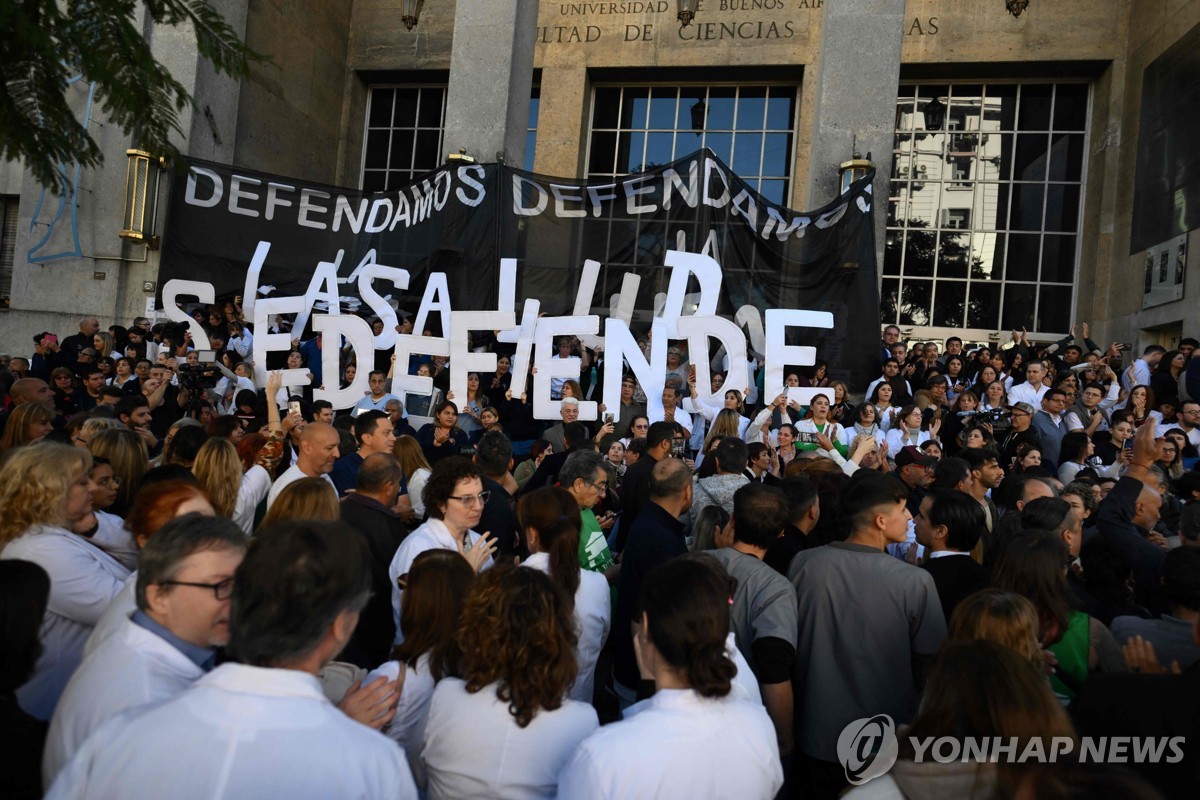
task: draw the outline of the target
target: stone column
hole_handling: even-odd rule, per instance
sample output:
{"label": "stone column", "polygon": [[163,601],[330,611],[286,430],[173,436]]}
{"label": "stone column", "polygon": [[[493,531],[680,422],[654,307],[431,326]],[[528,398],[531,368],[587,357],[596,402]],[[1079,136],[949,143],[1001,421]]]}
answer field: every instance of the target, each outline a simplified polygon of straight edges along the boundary
{"label": "stone column", "polygon": [[805,84],[813,83],[813,92],[805,91],[805,99],[812,97],[812,120],[805,208],[814,208],[835,198],[839,190],[837,164],[850,159],[855,148],[865,157],[869,151],[878,169],[874,186],[877,259],[882,264],[888,188],[905,16],[905,0],[838,0],[822,5],[821,44],[815,64],[805,77]]}
{"label": "stone column", "polygon": [[479,161],[490,162],[502,156],[506,163],[520,167],[524,161],[524,146],[528,120],[538,6],[537,0],[471,0],[456,4],[445,126],[444,149],[447,154],[463,149]]}

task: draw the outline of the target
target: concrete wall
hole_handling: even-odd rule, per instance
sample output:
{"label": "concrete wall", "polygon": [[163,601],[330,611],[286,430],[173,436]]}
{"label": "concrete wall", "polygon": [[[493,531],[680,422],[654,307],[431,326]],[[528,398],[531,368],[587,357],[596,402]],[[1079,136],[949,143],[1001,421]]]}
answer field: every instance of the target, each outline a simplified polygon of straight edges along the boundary
{"label": "concrete wall", "polygon": [[332,184],[338,182],[339,145],[343,128],[343,94],[345,89],[352,3],[341,0],[250,0],[245,29],[248,46],[273,58],[270,63],[253,65],[249,79],[243,82],[238,106],[236,130],[230,133],[236,143],[234,165]]}
{"label": "concrete wall", "polygon": [[1138,348],[1151,343],[1171,344],[1168,338],[1174,330],[1181,327],[1184,336],[1196,336],[1200,329],[1200,231],[1190,231],[1188,242],[1188,256],[1184,299],[1145,310],[1141,310],[1144,252],[1129,254],[1133,195],[1143,75],[1144,69],[1182,36],[1200,23],[1200,3],[1193,0],[1162,0],[1158,2],[1138,2],[1130,15],[1128,29],[1128,47],[1119,73],[1114,69],[1114,84],[1110,94],[1121,96],[1121,102],[1113,106],[1108,135],[1113,144],[1119,145],[1107,163],[1113,172],[1114,196],[1111,215],[1111,249],[1107,259],[1100,262],[1108,267],[1107,285],[1097,284],[1097,311],[1104,314],[1104,326],[1111,339],[1137,343]]}

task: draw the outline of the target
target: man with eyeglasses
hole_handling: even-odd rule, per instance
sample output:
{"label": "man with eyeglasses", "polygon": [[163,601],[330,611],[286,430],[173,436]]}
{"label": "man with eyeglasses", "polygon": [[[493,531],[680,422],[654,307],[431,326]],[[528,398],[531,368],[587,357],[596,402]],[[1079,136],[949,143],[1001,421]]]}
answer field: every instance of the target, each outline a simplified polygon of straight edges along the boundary
{"label": "man with eyeglasses", "polygon": [[1028,403],[1019,402],[1009,406],[1011,425],[998,443],[998,448],[1002,456],[1002,466],[1008,469],[1015,459],[1018,447],[1023,444],[1028,444],[1040,448],[1040,442],[1037,431],[1032,428],[1032,422],[1036,409]]}
{"label": "man with eyeglasses", "polygon": [[1181,403],[1180,408],[1176,411],[1177,422],[1164,426],[1159,429],[1160,434],[1170,430],[1180,430],[1186,435],[1189,442],[1193,448],[1200,448],[1200,402],[1190,400]]}
{"label": "man with eyeglasses", "polygon": [[1037,433],[1041,446],[1042,463],[1056,472],[1059,465],[1061,444],[1068,429],[1063,420],[1063,413],[1069,404],[1064,390],[1056,388],[1047,391],[1043,397],[1040,410],[1033,415],[1032,426]]}
{"label": "man with eyeglasses", "polygon": [[[620,405],[619,409],[606,409],[606,412],[615,412],[614,432],[603,437],[600,442],[600,452],[607,452],[612,443],[624,436],[625,432],[630,430],[630,425],[636,417],[645,415],[645,404],[636,401],[635,396],[637,385],[636,378],[631,374],[626,374],[622,379]],[[644,436],[646,428],[642,428],[640,435]]]}
{"label": "man with eyeglasses", "polygon": [[175,697],[215,666],[217,648],[228,644],[233,574],[245,555],[246,537],[231,520],[192,513],[169,521],[142,547],[136,586],[137,610],[82,663],[69,682],[52,718],[43,761],[44,785],[48,788],[72,755],[102,723],[126,709]]}
{"label": "man with eyeglasses", "polygon": [[[326,698],[318,675],[347,644],[372,590],[366,545],[342,523],[297,520],[260,530],[237,569],[230,609],[229,659],[178,695],[134,715],[115,718],[77,750],[49,793],[54,797],[112,797],[167,793],[174,797],[312,797],[415,798],[417,793],[404,750],[376,732],[393,717],[400,688],[386,677],[377,679],[378,692],[368,692],[364,710],[351,718]],[[205,589],[175,585],[175,591],[201,592]]]}

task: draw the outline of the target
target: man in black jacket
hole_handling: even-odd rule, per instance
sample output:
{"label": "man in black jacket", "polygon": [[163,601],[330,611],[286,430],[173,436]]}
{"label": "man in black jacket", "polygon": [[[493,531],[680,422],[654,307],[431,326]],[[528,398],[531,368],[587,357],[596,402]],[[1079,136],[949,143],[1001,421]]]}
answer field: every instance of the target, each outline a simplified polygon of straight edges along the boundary
{"label": "man in black jacket", "polygon": [[682,439],[682,433],[676,434],[677,427],[675,423],[664,420],[651,425],[647,433],[645,454],[632,466],[628,468],[622,482],[622,509],[615,549],[618,553],[622,551],[635,521],[650,499],[650,480],[652,471],[657,463],[670,456],[674,439],[678,434]]}
{"label": "man in black jacket", "polygon": [[955,608],[963,599],[986,586],[988,582],[987,571],[970,556],[985,527],[985,517],[982,507],[973,497],[960,491],[940,489],[931,492],[924,497],[914,524],[917,541],[925,547],[925,561],[923,567],[933,578],[945,618],[948,624]]}
{"label": "man in black jacket", "polygon": [[366,541],[369,551],[373,591],[349,643],[340,658],[370,670],[386,660],[397,635],[391,603],[392,595],[388,569],[397,549],[409,531],[401,517],[392,510],[402,481],[402,469],[397,459],[389,453],[374,453],[364,459],[357,475],[356,491],[349,493],[341,504],[341,518]]}
{"label": "man in black jacket", "polygon": [[1162,498],[1149,482],[1149,470],[1157,459],[1158,447],[1155,437],[1156,422],[1152,418],[1146,420],[1134,437],[1131,461],[1125,473],[1101,503],[1096,515],[1098,535],[1103,536],[1134,572],[1137,602],[1157,614],[1169,611],[1161,590],[1161,566],[1167,552],[1165,538],[1150,534],[1159,518]]}

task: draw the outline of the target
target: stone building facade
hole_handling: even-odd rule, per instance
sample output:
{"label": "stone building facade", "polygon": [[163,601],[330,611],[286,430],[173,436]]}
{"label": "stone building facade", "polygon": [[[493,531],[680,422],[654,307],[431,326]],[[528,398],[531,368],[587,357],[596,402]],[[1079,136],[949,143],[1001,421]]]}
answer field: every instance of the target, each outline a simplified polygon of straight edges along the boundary
{"label": "stone building facade", "polygon": [[[882,317],[915,338],[1007,339],[1009,329],[1023,326],[1042,339],[1063,335],[1077,322],[1090,322],[1097,340],[1167,344],[1200,331],[1200,147],[1186,137],[1200,88],[1200,0],[1034,0],[1018,19],[999,0],[704,0],[693,24],[680,28],[674,0],[543,1],[538,4],[524,166],[539,173],[575,177],[621,176],[707,146],[769,199],[798,208],[819,207],[837,193],[837,166],[857,149],[877,163],[877,216]],[[155,32],[154,49],[198,99],[184,121],[184,153],[306,180],[367,189],[394,187],[439,164],[455,137],[445,130],[450,76],[468,74],[481,94],[507,82],[453,40],[467,17],[453,0],[427,0],[416,29],[405,31],[396,0],[224,0],[220,5],[251,47],[273,58],[241,82],[218,77],[198,59],[186,31]],[[90,127],[108,156],[104,168],[82,174],[66,203],[44,192],[16,164],[0,165],[0,196],[6,221],[0,251],[12,268],[0,274],[0,350],[24,352],[30,335],[42,329],[69,331],[81,312],[128,321],[152,299],[160,252],[119,239],[127,139],[97,118]],[[493,8],[529,0],[475,0],[473,24],[486,26]],[[68,86],[83,115],[89,87]],[[171,235],[160,212],[160,237]],[[512,34],[496,25],[496,42]]]}

